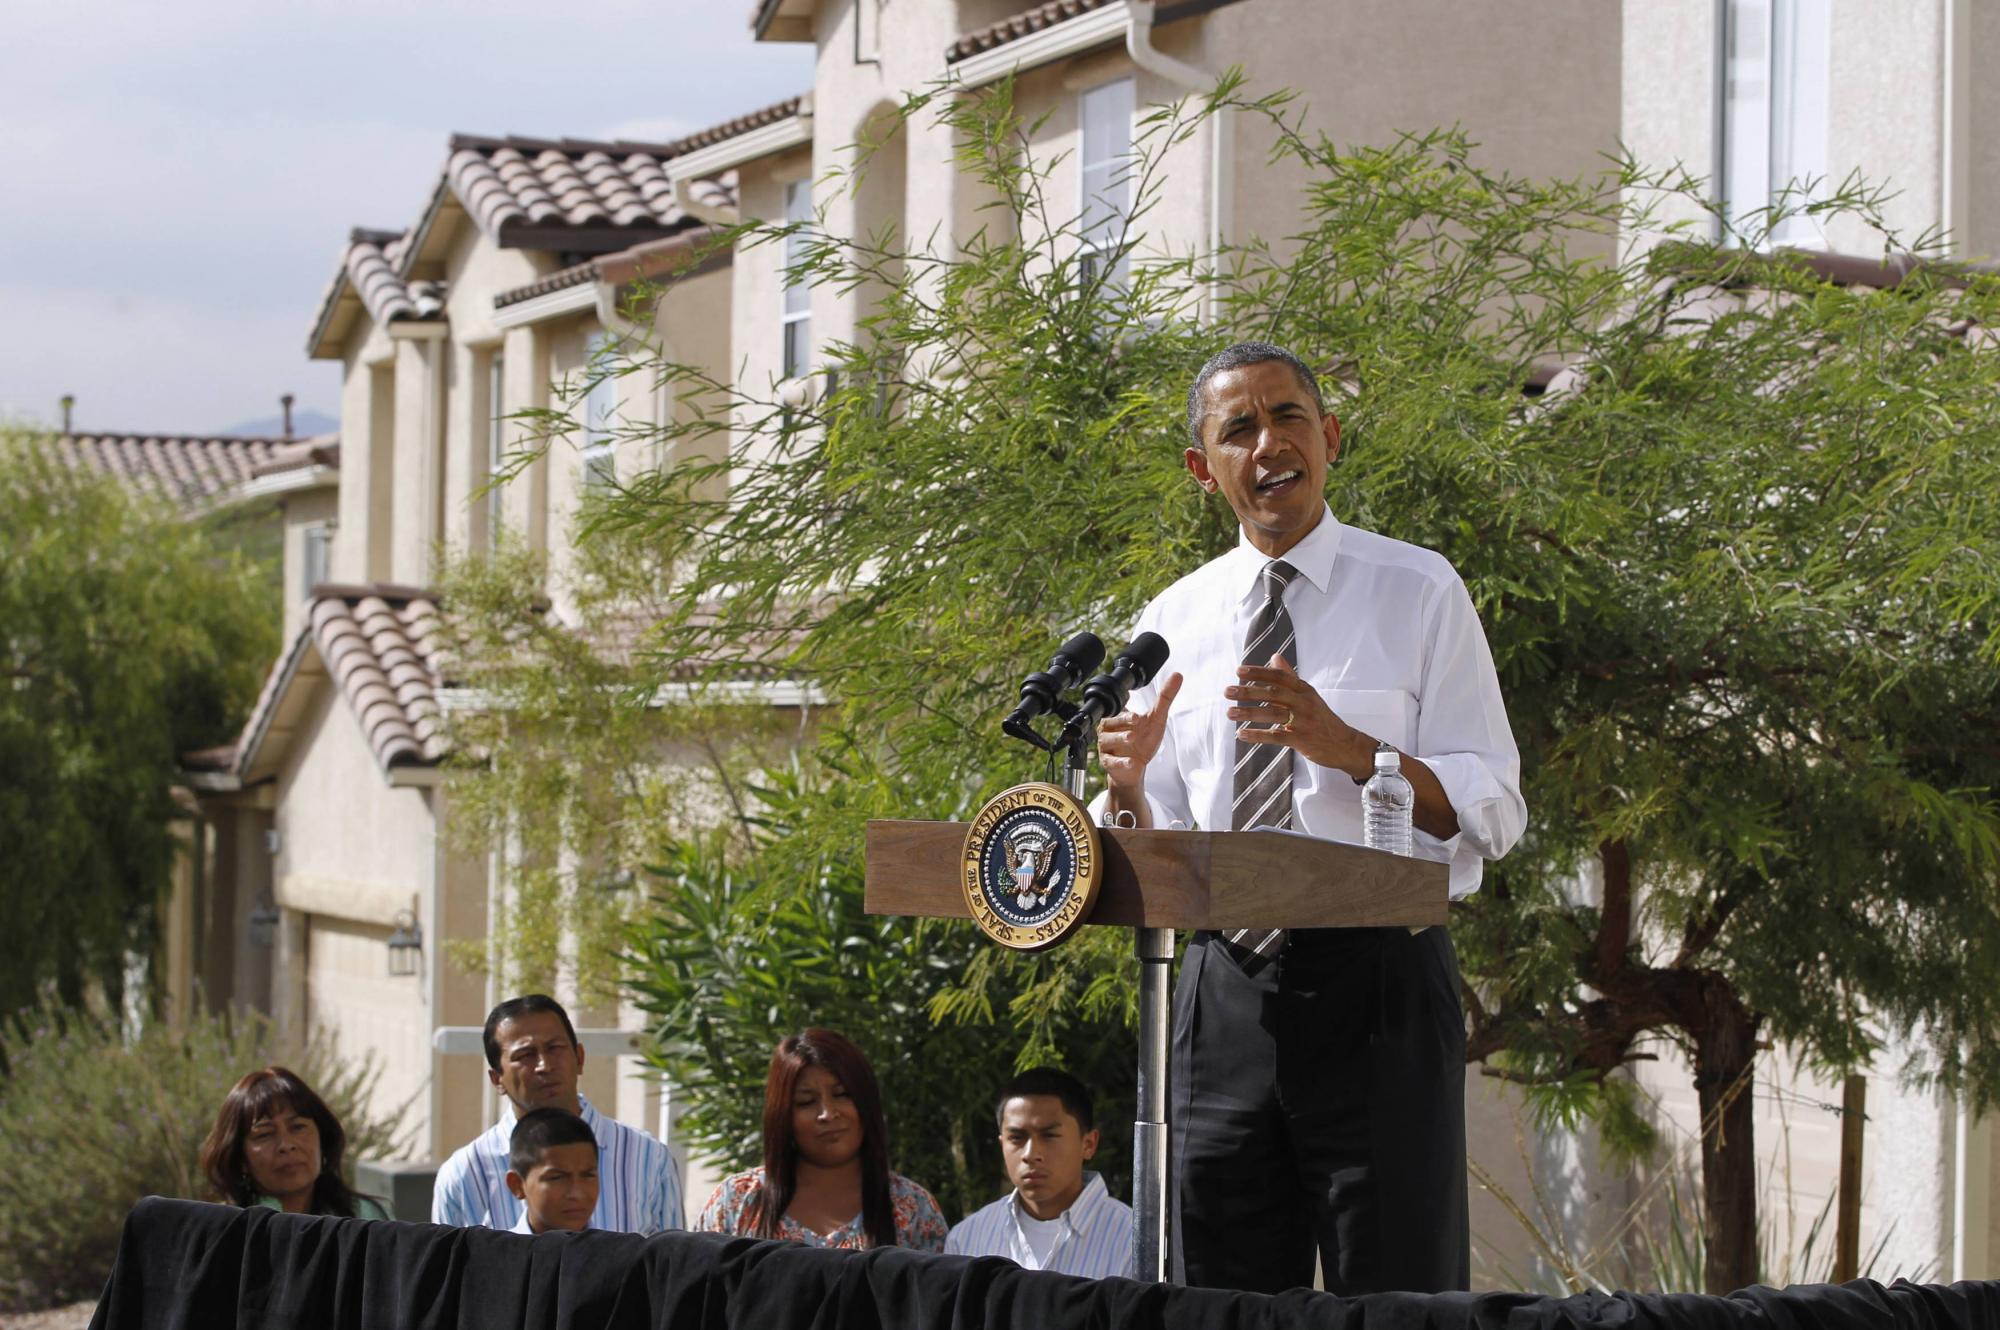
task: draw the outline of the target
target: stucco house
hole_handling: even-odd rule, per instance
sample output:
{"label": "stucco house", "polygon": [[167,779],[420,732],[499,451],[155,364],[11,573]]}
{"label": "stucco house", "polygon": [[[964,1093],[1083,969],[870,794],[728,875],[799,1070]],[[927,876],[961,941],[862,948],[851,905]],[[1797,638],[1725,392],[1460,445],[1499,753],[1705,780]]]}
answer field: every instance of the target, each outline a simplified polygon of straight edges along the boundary
{"label": "stucco house", "polygon": [[[620,294],[640,272],[679,272],[662,300],[655,332],[671,355],[756,385],[810,380],[817,349],[854,332],[867,292],[787,285],[779,246],[680,273],[697,236],[742,217],[821,221],[836,235],[895,229],[947,248],[971,230],[980,203],[955,169],[949,132],[918,116],[889,136],[857,191],[832,183],[853,142],[887,134],[902,96],[947,80],[975,88],[1011,75],[1042,154],[1068,153],[1051,209],[1076,212],[1092,196],[1120,206],[1106,166],[1131,150],[1137,116],[1242,66],[1255,93],[1296,88],[1311,126],[1358,144],[1443,124],[1464,124],[1490,165],[1530,176],[1585,174],[1623,143],[1642,160],[1714,177],[1732,213],[1758,206],[1791,179],[1862,174],[1899,185],[1888,220],[1908,234],[1948,227],[1966,256],[2000,248],[2000,97],[1975,75],[2000,53],[2000,16],[1958,0],[1549,0],[1530,11],[1435,0],[1047,0],[756,0],[749,17],[757,40],[813,45],[812,87],[667,145],[455,136],[427,203],[405,229],[353,232],[309,333],[308,354],[344,365],[340,439],[262,459],[237,485],[281,500],[286,522],[286,648],[239,743],[189,772],[208,823],[209,902],[186,925],[292,1028],[321,1027],[382,1059],[384,1099],[410,1103],[411,1155],[434,1162],[493,1119],[476,1058],[434,1046],[435,1029],[476,1024],[498,994],[445,961],[445,942],[485,937],[494,886],[486,865],[454,858],[438,834],[452,813],[439,774],[438,716],[454,695],[433,637],[437,551],[486,549],[503,526],[563,564],[569,520],[593,473],[652,460],[620,457],[614,434],[587,430],[582,454],[549,453],[503,489],[483,491],[508,447],[506,416],[551,403],[551,384],[577,374],[618,318]],[[1952,1099],[1900,1090],[1888,1060],[1871,1078],[1863,1244],[1887,1237],[1877,1272],[1984,1278],[2000,1263],[1993,1124]],[[1473,1159],[1559,1238],[1586,1249],[1646,1197],[1641,1180],[1601,1170],[1591,1141],[1528,1124],[1512,1091],[1474,1075],[1467,1092]],[[1197,251],[1289,229],[1299,180],[1266,162],[1266,130],[1242,117],[1216,117],[1173,151],[1173,188],[1148,223],[1164,244]],[[1759,1139],[1786,1166],[1764,1201],[1774,1233],[1802,1234],[1835,1185],[1840,1093],[1774,1057],[1759,1083]],[[1486,1273],[1537,1269],[1536,1244],[1494,1195],[1475,1192],[1474,1228]],[[1637,1074],[1671,1135],[1688,1141],[1697,1123],[1686,1072],[1665,1052]],[[656,1122],[656,1089],[604,1057],[592,1063],[585,1092],[629,1122]],[[677,406],[630,386],[589,407],[592,419],[660,420]],[[1839,250],[1861,237],[1790,232],[1784,243]],[[579,1021],[615,1028],[627,1012],[578,1010]]]}

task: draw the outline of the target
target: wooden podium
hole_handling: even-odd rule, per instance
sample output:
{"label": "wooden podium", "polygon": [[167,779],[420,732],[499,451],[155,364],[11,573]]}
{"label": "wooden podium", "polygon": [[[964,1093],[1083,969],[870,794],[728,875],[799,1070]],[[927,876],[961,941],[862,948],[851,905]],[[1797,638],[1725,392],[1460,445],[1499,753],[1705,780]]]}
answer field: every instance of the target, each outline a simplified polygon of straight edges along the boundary
{"label": "wooden podium", "polygon": [[[1134,1148],[1134,1201],[1138,1276],[1162,1282],[1166,1271],[1167,1160],[1166,1087],[1173,929],[1389,927],[1446,924],[1449,870],[1447,864],[1276,831],[1213,832],[1100,828],[1104,873],[1089,924],[1133,927],[1140,964],[1140,1044]],[[870,914],[970,918],[958,871],[968,823],[884,820],[867,824],[864,909]]]}

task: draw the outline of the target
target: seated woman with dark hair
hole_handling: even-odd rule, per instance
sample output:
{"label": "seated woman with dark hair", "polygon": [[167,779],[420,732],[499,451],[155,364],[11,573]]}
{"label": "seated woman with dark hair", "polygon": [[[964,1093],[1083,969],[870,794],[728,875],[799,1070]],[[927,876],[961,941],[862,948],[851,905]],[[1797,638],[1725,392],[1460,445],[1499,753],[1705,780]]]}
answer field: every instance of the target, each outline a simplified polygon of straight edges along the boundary
{"label": "seated woman with dark hair", "polygon": [[370,1219],[389,1217],[376,1198],[354,1192],[341,1177],[346,1135],[330,1109],[302,1079],[284,1067],[272,1066],[245,1074],[228,1094],[200,1153],[200,1165],[213,1187],[216,1200],[241,1206],[259,1205],[288,1212]]}
{"label": "seated woman with dark hair", "polygon": [[889,1171],[886,1130],[879,1085],[864,1055],[853,1043],[831,1030],[809,1029],[781,1040],[774,1051],[767,1077],[763,1119],[763,1166],[725,1178],[704,1207],[697,1229],[743,1236],[792,1239],[812,1245],[848,1249],[894,1246],[942,1253],[947,1229],[934,1198],[923,1187]]}

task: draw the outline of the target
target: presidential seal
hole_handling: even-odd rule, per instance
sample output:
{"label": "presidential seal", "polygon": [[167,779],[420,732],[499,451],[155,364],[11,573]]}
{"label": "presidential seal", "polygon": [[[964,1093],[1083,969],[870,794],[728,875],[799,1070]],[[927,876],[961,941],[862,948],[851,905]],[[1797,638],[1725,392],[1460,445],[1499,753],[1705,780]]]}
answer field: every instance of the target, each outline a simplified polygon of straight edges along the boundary
{"label": "presidential seal", "polygon": [[1007,947],[1025,951],[1041,950],[1061,942],[1087,919],[1098,892],[1101,862],[1097,831],[1084,805],[1065,790],[1051,784],[1027,783],[1002,792],[978,811],[967,834],[961,860],[961,882],[972,919],[989,937]]}

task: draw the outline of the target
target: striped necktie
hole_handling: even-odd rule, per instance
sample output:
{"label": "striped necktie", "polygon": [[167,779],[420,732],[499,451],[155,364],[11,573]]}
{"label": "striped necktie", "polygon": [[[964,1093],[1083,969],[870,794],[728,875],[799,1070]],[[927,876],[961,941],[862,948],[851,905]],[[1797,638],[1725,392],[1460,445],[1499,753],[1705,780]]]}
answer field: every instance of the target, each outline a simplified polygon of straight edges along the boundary
{"label": "striped necktie", "polygon": [[[1232,829],[1242,830],[1260,826],[1287,829],[1293,826],[1292,782],[1295,754],[1291,748],[1280,744],[1253,744],[1237,739],[1233,780]],[[1295,630],[1282,598],[1286,587],[1297,576],[1298,570],[1282,560],[1267,563],[1259,579],[1265,598],[1249,623],[1242,660],[1245,665],[1265,666],[1278,654],[1297,668]],[[1259,958],[1273,956],[1285,936],[1283,929],[1236,929],[1226,932],[1228,942]]]}

